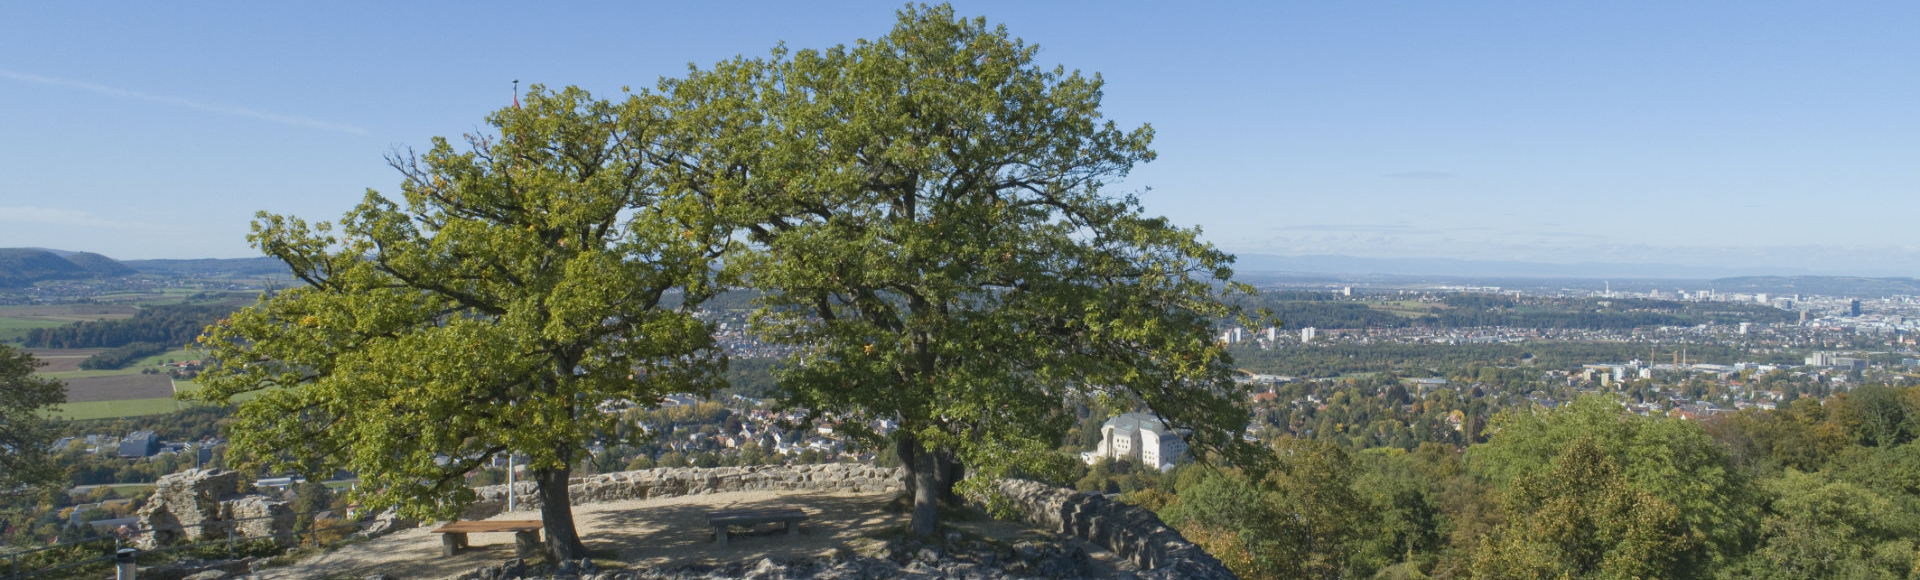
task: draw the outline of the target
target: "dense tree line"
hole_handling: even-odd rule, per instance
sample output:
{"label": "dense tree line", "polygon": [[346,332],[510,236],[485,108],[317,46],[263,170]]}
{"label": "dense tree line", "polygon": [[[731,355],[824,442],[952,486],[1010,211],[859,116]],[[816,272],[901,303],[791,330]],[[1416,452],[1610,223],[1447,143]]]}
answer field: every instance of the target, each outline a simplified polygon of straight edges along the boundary
{"label": "dense tree line", "polygon": [[1703,422],[1630,414],[1618,401],[1593,395],[1553,410],[1519,404],[1494,414],[1482,443],[1429,441],[1407,446],[1370,447],[1320,438],[1279,436],[1271,444],[1273,464],[1265,470],[1186,466],[1170,474],[1142,473],[1122,465],[1099,465],[1081,485],[1127,492],[1125,499],[1158,510],[1163,518],[1249,580],[1273,578],[1915,578],[1920,570],[1920,388],[1869,386],[1823,400],[1804,398],[1777,410],[1753,409]]}
{"label": "dense tree line", "polygon": [[37,348],[114,348],[137,342],[150,342],[173,346],[185,345],[193,341],[209,325],[232,313],[236,307],[226,303],[147,306],[128,319],[78,322],[60,327],[32,329],[26,333],[26,346]]}
{"label": "dense tree line", "polygon": [[1395,328],[1412,326],[1422,321],[1380,310],[1376,310],[1358,302],[1306,301],[1277,301],[1268,303],[1267,307],[1288,328]]}
{"label": "dense tree line", "polygon": [[82,360],[78,366],[87,370],[106,370],[119,369],[141,359],[166,352],[172,348],[165,344],[150,342],[134,342],[98,353]]}
{"label": "dense tree line", "polygon": [[1472,310],[1458,309],[1424,317],[1420,320],[1430,326],[1453,327],[1479,327],[1498,326],[1518,328],[1605,330],[1629,330],[1634,328],[1660,326],[1692,326],[1695,322],[1691,318],[1670,314],[1650,312],[1511,312],[1492,310]]}

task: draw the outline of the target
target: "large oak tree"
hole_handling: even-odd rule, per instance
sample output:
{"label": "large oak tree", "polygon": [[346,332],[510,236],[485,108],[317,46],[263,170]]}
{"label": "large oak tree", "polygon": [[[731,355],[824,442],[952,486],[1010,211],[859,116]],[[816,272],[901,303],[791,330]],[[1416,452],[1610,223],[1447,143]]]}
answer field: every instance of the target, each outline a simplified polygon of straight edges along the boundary
{"label": "large oak tree", "polygon": [[269,296],[210,328],[202,340],[219,363],[202,376],[205,398],[223,402],[247,392],[258,396],[241,405],[232,431],[234,449],[276,469],[351,469],[362,477],[363,502],[399,506],[414,516],[452,517],[474,497],[463,476],[504,452],[526,454],[540,496],[548,546],[561,559],[585,555],[572,521],[567,482],[590,437],[612,432],[617,416],[602,406],[627,402],[650,404],[666,393],[702,391],[714,384],[722,363],[709,328],[691,312],[714,289],[715,262],[729,236],[702,205],[662,194],[646,154],[659,122],[642,97],[607,103],[576,89],[546,94],[536,87],[523,108],[502,109],[487,118],[497,136],[469,136],[463,150],[438,137],[424,154],[400,153],[390,159],[404,177],[398,202],[373,191],[335,226],[262,213],[248,239],[267,254],[285,261],[304,285]]}
{"label": "large oak tree", "polygon": [[1068,459],[1053,451],[1073,421],[1062,410],[1071,399],[1103,398],[1119,407],[1145,406],[1184,430],[1200,450],[1237,450],[1247,415],[1227,354],[1213,340],[1216,321],[1236,313],[1220,299],[1229,286],[1231,257],[1198,240],[1198,232],[1146,214],[1135,196],[1113,193],[1108,186],[1153,157],[1150,127],[1122,130],[1101,116],[1102,79],[1035,65],[1036,48],[979,19],[957,18],[947,5],[901,11],[897,26],[886,36],[823,50],[775,50],[769,58],[736,58],[661,84],[676,129],[661,150],[661,170],[745,230],[750,250],[728,259],[764,297],[756,321],[767,339],[802,347],[779,377],[785,404],[867,425],[880,418],[899,422],[893,440],[915,490],[914,533],[934,533],[937,501],[951,492],[960,464],[972,470],[975,483],[1010,473],[1048,471]]}
{"label": "large oak tree", "polygon": [[59,482],[65,475],[52,458],[49,447],[58,433],[57,424],[43,414],[50,408],[66,402],[65,386],[59,381],[35,376],[32,371],[39,363],[31,354],[0,344],[0,505],[32,491],[37,487]]}

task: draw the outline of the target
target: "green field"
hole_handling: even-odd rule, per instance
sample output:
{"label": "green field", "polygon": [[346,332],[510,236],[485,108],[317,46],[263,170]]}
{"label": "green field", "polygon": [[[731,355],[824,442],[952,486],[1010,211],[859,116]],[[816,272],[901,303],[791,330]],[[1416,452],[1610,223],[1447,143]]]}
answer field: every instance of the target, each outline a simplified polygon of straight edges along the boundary
{"label": "green field", "polygon": [[184,408],[195,403],[178,401],[170,397],[160,398],[70,403],[59,406],[50,415],[70,420],[82,420],[112,418],[168,413]]}
{"label": "green field", "polygon": [[101,377],[131,375],[140,374],[140,369],[136,366],[121,369],[109,370],[88,370],[36,373],[41,377],[59,379],[68,379]]}
{"label": "green field", "polygon": [[61,326],[74,322],[103,319],[120,319],[132,316],[135,310],[129,306],[90,304],[64,304],[60,305],[34,305],[0,306],[0,342],[23,340],[27,331],[36,328],[47,328]]}
{"label": "green field", "polygon": [[0,330],[46,328],[62,326],[67,323],[61,321],[33,318],[24,318],[0,317]]}
{"label": "green field", "polygon": [[[197,402],[181,400],[170,397],[70,403],[62,405],[48,415],[70,420],[84,420],[129,417],[135,416],[168,413],[202,404]],[[190,381],[176,381],[176,388],[181,393],[188,393],[198,390],[198,386]],[[257,397],[258,393],[247,393],[234,398],[236,403],[249,401]]]}
{"label": "green field", "polygon": [[52,320],[0,317],[0,342],[10,342],[24,339],[29,330],[37,328],[46,328],[62,326],[67,323]]}

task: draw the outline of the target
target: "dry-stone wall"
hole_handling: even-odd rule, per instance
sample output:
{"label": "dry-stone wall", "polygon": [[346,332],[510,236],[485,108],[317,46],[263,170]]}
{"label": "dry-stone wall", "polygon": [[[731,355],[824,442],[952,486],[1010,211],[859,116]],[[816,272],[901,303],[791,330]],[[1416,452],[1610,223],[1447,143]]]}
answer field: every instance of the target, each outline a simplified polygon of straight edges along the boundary
{"label": "dry-stone wall", "polygon": [[[899,469],[857,464],[837,464],[700,468],[660,468],[597,475],[574,479],[569,488],[571,501],[576,505],[600,502],[646,499],[745,491],[770,490],[796,491],[800,490],[869,493],[901,490],[902,474]],[[509,488],[505,484],[476,488],[479,498],[463,517],[468,520],[489,517],[504,509]],[[516,483],[511,489],[518,507],[536,508],[542,504],[533,483]]]}
{"label": "dry-stone wall", "polygon": [[145,531],[138,544],[140,548],[149,549],[177,543],[227,539],[230,528],[236,537],[290,540],[295,516],[285,503],[257,495],[241,496],[237,493],[240,482],[239,473],[226,470],[194,469],[161,477],[149,502],[138,512],[139,526]]}
{"label": "dry-stone wall", "polygon": [[1025,521],[1037,526],[1094,543],[1134,562],[1144,571],[1143,577],[1176,579],[1235,579],[1234,575],[1215,558],[1168,527],[1151,511],[1112,500],[1103,494],[1073,491],[1030,481],[1017,479],[1000,482],[999,489]]}

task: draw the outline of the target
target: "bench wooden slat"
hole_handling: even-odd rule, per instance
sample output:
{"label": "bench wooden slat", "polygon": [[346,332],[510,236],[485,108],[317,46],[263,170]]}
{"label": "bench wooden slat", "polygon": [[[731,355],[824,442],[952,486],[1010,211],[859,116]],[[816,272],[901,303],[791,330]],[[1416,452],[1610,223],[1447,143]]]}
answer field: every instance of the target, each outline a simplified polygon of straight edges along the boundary
{"label": "bench wooden slat", "polygon": [[716,543],[722,546],[726,546],[728,536],[727,527],[731,525],[746,525],[775,522],[785,522],[788,536],[796,536],[798,522],[809,518],[803,510],[796,508],[776,508],[768,509],[724,510],[707,512],[707,521],[714,529]]}
{"label": "bench wooden slat", "polygon": [[504,520],[502,521],[463,521],[453,522],[431,531],[434,533],[478,533],[538,531],[542,529],[543,523],[539,520]]}
{"label": "bench wooden slat", "polygon": [[808,519],[807,515],[803,510],[791,508],[784,509],[738,510],[709,512],[707,519],[710,525],[724,525],[748,523],[779,522]]}

